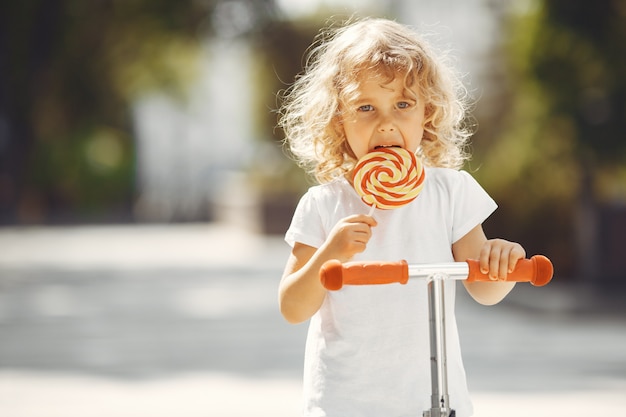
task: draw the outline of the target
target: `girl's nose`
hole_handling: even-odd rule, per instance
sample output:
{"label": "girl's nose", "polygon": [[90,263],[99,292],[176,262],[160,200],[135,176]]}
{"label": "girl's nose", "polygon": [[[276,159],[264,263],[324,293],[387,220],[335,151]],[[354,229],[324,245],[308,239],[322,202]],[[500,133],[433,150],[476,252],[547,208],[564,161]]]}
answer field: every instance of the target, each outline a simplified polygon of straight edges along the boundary
{"label": "girl's nose", "polygon": [[378,126],[378,131],[382,133],[384,133],[395,132],[396,128],[395,124],[394,124],[392,119],[389,117],[388,117],[381,119],[381,120]]}

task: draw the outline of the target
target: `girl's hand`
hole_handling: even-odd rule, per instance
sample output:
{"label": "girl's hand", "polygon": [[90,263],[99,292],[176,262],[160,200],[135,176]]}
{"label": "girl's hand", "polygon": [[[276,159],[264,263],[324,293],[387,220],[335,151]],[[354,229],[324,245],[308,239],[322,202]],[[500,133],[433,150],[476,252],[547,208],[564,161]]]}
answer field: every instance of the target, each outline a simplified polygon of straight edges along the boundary
{"label": "girl's hand", "polygon": [[525,258],[526,252],[520,244],[500,239],[493,239],[485,241],[480,253],[479,260],[480,269],[483,274],[488,274],[490,279],[494,281],[499,280],[505,280],[508,274],[514,270],[519,259]]}
{"label": "girl's hand", "polygon": [[320,284],[319,271],[323,263],[331,259],[336,259],[342,262],[347,262],[357,253],[364,251],[372,233],[371,228],[378,224],[371,216],[361,215],[354,215],[342,219],[334,226],[325,242],[319,249],[300,243],[296,242],[286,266],[279,288],[279,302],[281,313],[290,323],[300,323],[310,318],[320,307],[325,299],[327,290]]}
{"label": "girl's hand", "polygon": [[376,227],[377,223],[373,217],[361,214],[346,217],[338,222],[331,231],[324,246],[324,251],[329,259],[336,259],[342,262],[347,262],[356,254],[364,251],[369,240],[372,234],[372,227]]}

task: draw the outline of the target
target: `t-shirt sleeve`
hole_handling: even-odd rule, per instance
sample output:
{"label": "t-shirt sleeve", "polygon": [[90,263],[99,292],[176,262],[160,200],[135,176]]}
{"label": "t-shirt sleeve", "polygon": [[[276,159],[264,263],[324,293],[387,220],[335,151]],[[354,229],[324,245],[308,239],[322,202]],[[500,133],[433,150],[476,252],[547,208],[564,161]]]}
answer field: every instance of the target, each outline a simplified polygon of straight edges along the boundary
{"label": "t-shirt sleeve", "polygon": [[498,206],[495,202],[470,174],[465,171],[459,171],[459,176],[454,188],[454,210],[453,214],[454,218],[452,233],[452,243],[456,242],[464,236],[476,226],[483,223],[495,210]]}
{"label": "t-shirt sleeve", "polygon": [[292,248],[297,242],[318,248],[322,245],[326,237],[317,200],[313,191],[309,190],[300,200],[296,208],[290,225],[285,236],[285,240]]}

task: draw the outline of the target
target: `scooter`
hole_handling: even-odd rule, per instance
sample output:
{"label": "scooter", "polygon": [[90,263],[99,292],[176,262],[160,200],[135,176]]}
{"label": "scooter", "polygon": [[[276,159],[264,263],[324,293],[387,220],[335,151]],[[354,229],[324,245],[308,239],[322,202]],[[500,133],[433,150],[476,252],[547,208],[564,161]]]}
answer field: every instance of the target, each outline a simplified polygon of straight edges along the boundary
{"label": "scooter", "polygon": [[[483,281],[492,281],[487,275],[480,272],[478,260],[435,264],[409,264],[405,261],[387,262],[354,262],[342,263],[336,260],[332,260],[325,263],[320,270],[320,280],[325,288],[332,291],[340,290],[344,285],[375,285],[395,283],[406,284],[409,279],[426,279],[428,284],[429,322],[431,366],[431,408],[423,412],[423,417],[455,417],[455,410],[450,407],[448,388],[446,346],[444,281],[449,280],[464,280],[468,282]],[[536,255],[530,258],[518,261],[515,270],[507,275],[507,281],[528,282],[535,286],[545,286],[553,277],[553,266],[549,259],[541,255]]]}

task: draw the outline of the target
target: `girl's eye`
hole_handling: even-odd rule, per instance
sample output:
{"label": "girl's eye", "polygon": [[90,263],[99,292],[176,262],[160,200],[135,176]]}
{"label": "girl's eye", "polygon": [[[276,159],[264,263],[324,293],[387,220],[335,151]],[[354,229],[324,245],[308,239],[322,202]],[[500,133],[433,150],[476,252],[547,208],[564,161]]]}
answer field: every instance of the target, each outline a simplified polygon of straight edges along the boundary
{"label": "girl's eye", "polygon": [[372,105],[363,105],[358,107],[358,111],[362,112],[366,112],[374,110]]}
{"label": "girl's eye", "polygon": [[398,108],[401,109],[405,109],[410,107],[411,106],[410,103],[406,102],[399,102],[397,105]]}

